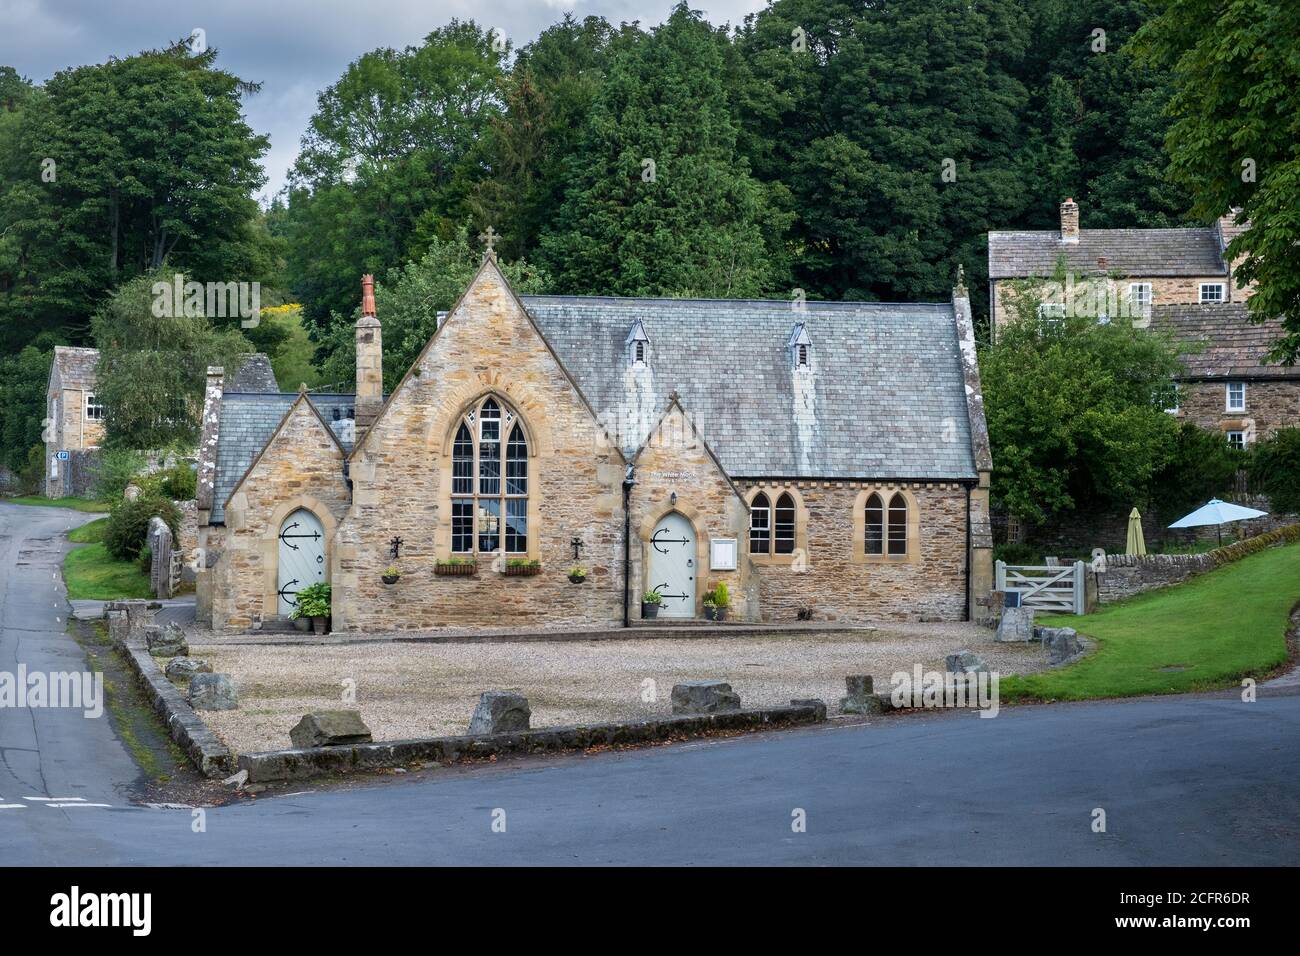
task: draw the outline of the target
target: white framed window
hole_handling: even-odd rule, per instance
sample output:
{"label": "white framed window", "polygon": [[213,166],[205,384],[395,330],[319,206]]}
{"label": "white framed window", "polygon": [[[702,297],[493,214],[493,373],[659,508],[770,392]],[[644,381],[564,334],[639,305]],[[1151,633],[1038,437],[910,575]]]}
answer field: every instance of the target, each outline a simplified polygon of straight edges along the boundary
{"label": "white framed window", "polygon": [[1146,317],[1150,315],[1153,302],[1153,287],[1151,282],[1139,282],[1129,284],[1129,304],[1132,315]]}
{"label": "white framed window", "polygon": [[[452,552],[458,554],[503,552],[507,554],[526,554],[528,550],[528,447],[526,435],[511,410],[492,397],[487,397],[476,407],[469,410],[459,426],[453,443],[451,504]],[[478,422],[478,440],[476,444],[472,424]],[[503,432],[509,438],[502,442]]]}
{"label": "white framed window", "polygon": [[1199,302],[1203,304],[1222,303],[1225,299],[1225,284],[1221,282],[1211,282],[1209,283],[1200,283],[1199,290]]}
{"label": "white framed window", "polygon": [[1231,430],[1226,433],[1227,441],[1230,447],[1240,450],[1244,450],[1246,446],[1246,432],[1239,430]]}
{"label": "white framed window", "polygon": [[788,492],[780,492],[773,503],[766,493],[761,492],[751,501],[750,553],[761,555],[778,555],[793,554],[795,549],[797,524],[797,511],[794,499]]}
{"label": "white framed window", "polygon": [[1180,393],[1181,391],[1179,383],[1175,382],[1172,385],[1171,391],[1168,397],[1168,403],[1164,410],[1170,414],[1177,414],[1180,410]]}
{"label": "white framed window", "polygon": [[104,408],[103,404],[99,402],[96,395],[87,393],[85,400],[85,416],[88,421],[102,421],[104,417]]}
{"label": "white framed window", "polygon": [[1244,412],[1246,408],[1246,384],[1242,382],[1228,382],[1226,388],[1226,399],[1225,410],[1229,412]]}
{"label": "white framed window", "polygon": [[1048,302],[1038,304],[1037,313],[1040,318],[1051,321],[1057,321],[1065,318],[1066,314],[1066,307],[1064,303]]}

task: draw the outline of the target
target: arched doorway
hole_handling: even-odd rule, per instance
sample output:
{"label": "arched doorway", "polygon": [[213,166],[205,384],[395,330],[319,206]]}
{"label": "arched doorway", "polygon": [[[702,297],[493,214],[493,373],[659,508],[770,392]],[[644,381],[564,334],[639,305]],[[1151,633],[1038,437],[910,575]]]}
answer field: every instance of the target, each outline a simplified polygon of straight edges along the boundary
{"label": "arched doorway", "polygon": [[674,511],[663,516],[656,524],[649,540],[649,565],[645,590],[658,589],[662,599],[659,616],[667,618],[694,618],[696,608],[697,548],[695,531],[691,523],[684,515]]}
{"label": "arched doorway", "polygon": [[296,593],[306,587],[325,580],[327,569],[325,539],[322,523],[313,512],[306,509],[298,509],[286,517],[280,528],[278,546],[277,613],[287,618],[297,605]]}

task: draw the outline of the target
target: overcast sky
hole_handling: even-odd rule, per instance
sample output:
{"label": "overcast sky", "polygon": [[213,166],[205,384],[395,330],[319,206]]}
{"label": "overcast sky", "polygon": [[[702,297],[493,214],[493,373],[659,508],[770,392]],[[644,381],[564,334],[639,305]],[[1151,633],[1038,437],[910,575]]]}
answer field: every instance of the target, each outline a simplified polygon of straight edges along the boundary
{"label": "overcast sky", "polygon": [[[262,92],[244,100],[250,126],[270,136],[270,149],[263,160],[269,177],[261,198],[265,201],[282,187],[315,104],[317,93],[338,79],[348,64],[369,49],[417,44],[428,32],[453,18],[474,19],[484,26],[501,29],[516,47],[530,41],[565,13],[603,15],[612,22],[640,20],[643,26],[663,21],[675,0],[282,0],[0,0],[0,63],[39,83],[64,67],[101,62],[114,55],[123,56],[189,35],[196,28],[204,29],[208,45],[220,49],[218,64],[245,79],[263,83]],[[762,8],[765,0],[694,0],[692,7],[703,10],[711,22],[739,24],[746,13]]]}

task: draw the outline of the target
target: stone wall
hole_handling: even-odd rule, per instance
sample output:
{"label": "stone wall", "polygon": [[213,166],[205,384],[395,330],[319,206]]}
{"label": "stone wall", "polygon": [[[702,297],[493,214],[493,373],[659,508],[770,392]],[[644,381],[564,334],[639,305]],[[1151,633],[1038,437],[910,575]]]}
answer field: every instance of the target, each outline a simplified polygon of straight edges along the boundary
{"label": "stone wall", "polygon": [[[621,496],[624,462],[491,261],[487,263],[442,325],[352,455],[353,506],[341,523],[333,556],[335,596],[334,629],[369,630],[481,625],[548,627],[621,621],[623,609]],[[498,397],[524,424],[529,442],[529,558],[540,561],[542,572],[535,576],[505,576],[500,559],[480,554],[477,575],[438,576],[434,563],[451,558],[450,484],[452,441],[465,410],[487,393]],[[394,536],[404,539],[398,563],[404,573],[397,585],[385,586],[380,577],[392,560],[389,543]],[[577,562],[589,570],[586,584],[570,584],[566,570]],[[571,540],[582,541],[581,558],[575,562]]]}
{"label": "stone wall", "polygon": [[[1197,304],[1200,300],[1200,282],[1221,282],[1226,285],[1226,302],[1242,302],[1248,295],[1247,291],[1234,288],[1234,280],[1223,275],[1197,277],[1127,277],[1109,282],[1120,302],[1126,301],[1130,284],[1137,282],[1149,282],[1152,286],[1152,305],[1177,304]],[[1021,280],[1007,279],[993,280],[993,293],[991,297],[992,326],[995,331],[1016,318],[1017,314],[1014,305],[1014,284]]]}
{"label": "stone wall", "polygon": [[[962,621],[967,611],[966,576],[966,488],[954,483],[873,484],[860,482],[796,482],[792,486],[747,482],[746,490],[764,486],[770,497],[787,486],[797,490],[807,514],[807,559],[787,564],[754,564],[763,621],[795,621],[804,609],[817,621],[913,620]],[[855,512],[862,506],[865,493],[878,488],[885,492],[898,488],[907,489],[915,505],[914,544],[907,560],[863,560],[865,545],[858,532]]]}
{"label": "stone wall", "polygon": [[[656,584],[646,576],[652,560],[650,539],[657,523],[669,512],[678,511],[692,523],[696,536],[696,616],[703,617],[703,596],[721,582],[727,585],[730,601],[728,617],[735,620],[758,620],[757,595],[750,590],[750,563],[747,559],[748,508],[690,422],[688,414],[674,401],[635,461],[637,482],[631,498],[633,618],[639,616],[641,594]],[[715,570],[711,568],[710,542],[715,538],[734,538],[737,548],[736,570]]]}
{"label": "stone wall", "polygon": [[1240,412],[1226,412],[1226,394],[1227,380],[1207,381],[1184,381],[1179,383],[1179,419],[1192,422],[1205,429],[1221,432],[1245,431],[1249,445],[1265,440],[1277,429],[1300,426],[1300,377],[1292,380],[1280,381],[1246,381],[1246,409]]}
{"label": "stone wall", "polygon": [[[249,629],[278,616],[278,534],[283,520],[301,506],[310,509],[322,522],[328,540],[348,508],[349,491],[343,476],[344,452],[304,394],[294,403],[284,422],[234,491],[225,509],[226,530],[218,538],[210,595],[211,619],[214,628]],[[217,544],[208,528],[207,548],[214,548]]]}

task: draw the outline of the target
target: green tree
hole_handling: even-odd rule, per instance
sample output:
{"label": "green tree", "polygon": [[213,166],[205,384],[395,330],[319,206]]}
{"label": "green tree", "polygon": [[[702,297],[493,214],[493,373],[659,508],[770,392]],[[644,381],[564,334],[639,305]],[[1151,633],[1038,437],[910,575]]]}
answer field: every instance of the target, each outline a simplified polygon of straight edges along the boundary
{"label": "green tree", "polygon": [[1164,523],[1174,520],[1232,489],[1236,473],[1249,465],[1250,457],[1245,451],[1229,446],[1222,432],[1201,428],[1190,422],[1184,422],[1178,429],[1170,459],[1157,473],[1153,479],[1151,502],[1156,508]]}
{"label": "green tree", "polygon": [[980,362],[994,466],[992,494],[995,505],[1028,522],[1039,525],[1057,513],[1101,507],[1146,504],[1155,474],[1172,459],[1178,423],[1164,410],[1172,405],[1174,377],[1183,367],[1171,335],[1136,328],[1128,321],[1099,322],[1093,315],[1070,315],[1051,319],[1039,317],[1033,305],[1042,297],[1029,284],[1012,304],[1018,316],[999,332],[998,345],[981,349]]}
{"label": "green tree", "polygon": [[157,273],[138,277],[122,285],[101,307],[92,320],[94,340],[101,353],[97,369],[97,395],[105,406],[106,445],[132,449],[154,449],[192,445],[197,442],[208,366],[236,367],[239,354],[250,350],[250,344],[233,328],[217,328],[205,316],[170,315],[175,309],[155,308],[160,304],[154,290],[155,281],[170,287],[173,278],[168,274]]}
{"label": "green tree", "polygon": [[257,281],[264,278],[270,261],[252,225],[257,213],[251,193],[265,181],[258,161],[267,148],[267,137],[255,135],[242,118],[242,98],[258,88],[215,66],[215,48],[196,54],[180,45],[59,72],[26,104],[3,171],[5,191],[0,200],[0,231],[6,238],[0,272],[8,273],[12,291],[0,300],[0,325],[13,337],[55,327],[74,339],[84,338],[88,320],[105,294],[123,281],[168,265],[204,281]]}
{"label": "green tree", "polygon": [[42,442],[42,423],[46,416],[46,391],[52,360],[52,349],[27,346],[16,354],[0,356],[0,463],[16,472],[25,467],[29,450]]}
{"label": "green tree", "polygon": [[472,22],[455,21],[429,34],[420,46],[376,49],[354,61],[337,82],[321,93],[293,171],[285,221],[275,227],[286,238],[288,280],[310,326],[323,330],[333,312],[349,313],[356,297],[356,275],[366,271],[382,278],[387,270],[417,256],[436,238],[449,236],[464,218],[466,198],[481,171],[474,162],[478,142],[499,108],[501,67],[509,51],[495,47],[491,33]]}
{"label": "green tree", "polygon": [[1256,445],[1251,466],[1251,474],[1257,485],[1269,497],[1274,510],[1282,512],[1300,513],[1300,428],[1284,428],[1278,430],[1267,440]]}
{"label": "green tree", "polygon": [[[387,282],[376,281],[376,307],[382,327],[385,389],[392,390],[407,372],[437,327],[439,311],[448,311],[461,295],[479,267],[482,257],[470,247],[466,226],[462,226],[449,240],[433,239],[422,259],[396,270]],[[322,379],[334,387],[349,391],[355,379],[355,324],[361,315],[359,303],[346,316],[335,313],[327,331],[322,337],[322,350],[328,357],[322,365]],[[546,291],[549,280],[542,270],[520,260],[500,263],[503,272],[518,294],[535,294]]]}
{"label": "green tree", "polygon": [[782,287],[784,276],[780,239],[786,223],[737,151],[738,130],[723,83],[725,38],[684,5],[677,6],[663,26],[621,44],[589,115],[580,150],[566,163],[566,198],[555,223],[542,238],[542,261],[565,292],[592,294],[751,297]]}
{"label": "green tree", "polygon": [[1150,62],[1170,68],[1178,85],[1167,109],[1174,120],[1166,141],[1170,178],[1191,192],[1196,213],[1207,220],[1239,208],[1238,222],[1249,222],[1250,228],[1233,240],[1226,253],[1229,259],[1245,257],[1235,272],[1239,283],[1258,283],[1248,305],[1256,321],[1281,316],[1287,333],[1277,345],[1277,356],[1292,363],[1300,356],[1300,155],[1300,61],[1300,5],[1291,0],[1152,0],[1158,14],[1144,25],[1134,43]]}

